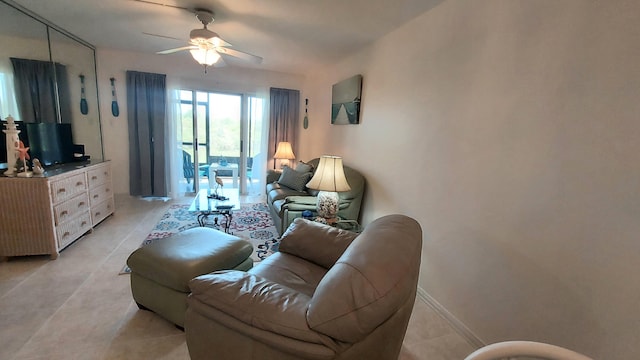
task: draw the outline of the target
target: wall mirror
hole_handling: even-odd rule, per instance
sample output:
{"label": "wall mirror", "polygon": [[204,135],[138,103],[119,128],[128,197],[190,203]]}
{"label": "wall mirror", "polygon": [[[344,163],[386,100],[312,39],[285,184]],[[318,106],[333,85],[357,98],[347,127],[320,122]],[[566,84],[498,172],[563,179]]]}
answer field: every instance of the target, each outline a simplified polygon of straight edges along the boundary
{"label": "wall mirror", "polygon": [[[97,81],[95,59],[95,47],[70,34],[9,0],[0,0],[0,118],[4,119],[9,115],[25,123],[43,123],[70,124],[73,138],[73,143],[84,146],[84,154],[97,161],[104,159],[98,102]],[[43,94],[34,95],[34,87],[43,88]],[[49,85],[40,85],[34,86],[33,79]]]}

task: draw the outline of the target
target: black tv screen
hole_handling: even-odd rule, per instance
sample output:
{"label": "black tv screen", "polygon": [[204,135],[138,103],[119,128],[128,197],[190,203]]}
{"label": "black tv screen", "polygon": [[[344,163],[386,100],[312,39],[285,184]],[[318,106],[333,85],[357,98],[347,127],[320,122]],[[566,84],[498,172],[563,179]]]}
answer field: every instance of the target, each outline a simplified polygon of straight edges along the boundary
{"label": "black tv screen", "polygon": [[61,163],[71,162],[74,160],[73,155],[73,144],[71,124],[45,123],[26,123],[26,131],[28,135],[31,159],[37,158],[45,166]]}

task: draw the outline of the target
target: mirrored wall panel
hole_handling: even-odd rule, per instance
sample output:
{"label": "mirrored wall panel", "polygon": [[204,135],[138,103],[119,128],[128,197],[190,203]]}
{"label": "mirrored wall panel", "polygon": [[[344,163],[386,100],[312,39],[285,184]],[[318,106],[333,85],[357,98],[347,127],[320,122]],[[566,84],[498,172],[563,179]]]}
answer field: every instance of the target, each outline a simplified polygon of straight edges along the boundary
{"label": "mirrored wall panel", "polygon": [[[75,35],[69,34],[52,24],[9,0],[0,0],[0,117],[3,121],[10,115],[20,123],[20,127],[28,134],[27,128],[42,128],[47,132],[55,128],[63,128],[66,135],[70,130],[77,157],[81,154],[87,155],[92,160],[104,160],[99,110],[94,47],[81,40]],[[0,153],[0,162],[6,161]]]}

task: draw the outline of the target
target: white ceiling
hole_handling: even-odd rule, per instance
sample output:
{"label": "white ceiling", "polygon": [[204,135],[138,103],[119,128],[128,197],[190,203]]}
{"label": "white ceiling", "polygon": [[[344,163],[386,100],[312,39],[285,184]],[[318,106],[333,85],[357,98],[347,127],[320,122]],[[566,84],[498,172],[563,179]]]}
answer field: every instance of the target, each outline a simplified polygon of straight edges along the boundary
{"label": "white ceiling", "polygon": [[[269,70],[293,73],[304,73],[306,69],[340,60],[343,56],[368,44],[413,18],[432,8],[444,0],[147,0],[157,3],[182,7],[190,9],[201,8],[212,10],[215,14],[215,21],[209,27],[237,49],[263,57],[265,61],[260,65],[252,65],[244,62],[226,61],[232,66],[250,66]],[[192,12],[168,6],[156,5],[130,0],[13,0],[64,29],[76,35],[99,48],[103,47],[149,53],[186,45],[191,29],[203,27]],[[177,38],[181,40],[145,35],[144,32]],[[187,51],[174,54],[157,56],[190,56]]]}

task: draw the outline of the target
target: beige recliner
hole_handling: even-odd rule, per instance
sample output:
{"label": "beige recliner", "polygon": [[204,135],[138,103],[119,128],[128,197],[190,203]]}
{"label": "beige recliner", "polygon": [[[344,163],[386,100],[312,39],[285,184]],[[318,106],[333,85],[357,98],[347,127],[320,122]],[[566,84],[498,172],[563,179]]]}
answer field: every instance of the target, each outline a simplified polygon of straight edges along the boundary
{"label": "beige recliner", "polygon": [[374,220],[360,235],[297,218],[282,236],[279,252],[269,257],[247,272],[227,270],[197,277],[189,283],[192,293],[189,297],[185,325],[188,349],[192,359],[397,359],[415,300],[421,255],[422,233],[420,225],[414,220],[402,215],[390,215]]}

